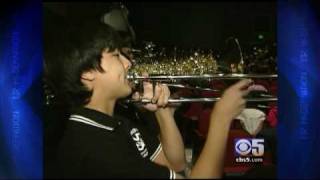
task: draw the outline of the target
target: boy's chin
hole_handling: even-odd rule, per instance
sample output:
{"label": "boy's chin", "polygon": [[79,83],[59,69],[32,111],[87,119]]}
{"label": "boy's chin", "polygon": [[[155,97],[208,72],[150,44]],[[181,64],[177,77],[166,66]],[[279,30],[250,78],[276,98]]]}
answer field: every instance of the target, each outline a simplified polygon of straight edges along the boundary
{"label": "boy's chin", "polygon": [[124,90],[120,98],[124,98],[129,96],[132,92],[132,88],[128,87],[128,88]]}
{"label": "boy's chin", "polygon": [[127,93],[126,96],[130,95],[132,92],[132,88],[129,88]]}

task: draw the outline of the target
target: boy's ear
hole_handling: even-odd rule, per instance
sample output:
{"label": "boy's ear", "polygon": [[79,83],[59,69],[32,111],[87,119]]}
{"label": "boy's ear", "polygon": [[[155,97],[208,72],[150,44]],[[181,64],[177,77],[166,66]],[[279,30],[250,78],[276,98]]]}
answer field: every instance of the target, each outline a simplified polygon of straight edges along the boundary
{"label": "boy's ear", "polygon": [[87,71],[83,73],[82,72],[81,79],[89,81],[93,81],[95,78],[95,76],[94,71]]}

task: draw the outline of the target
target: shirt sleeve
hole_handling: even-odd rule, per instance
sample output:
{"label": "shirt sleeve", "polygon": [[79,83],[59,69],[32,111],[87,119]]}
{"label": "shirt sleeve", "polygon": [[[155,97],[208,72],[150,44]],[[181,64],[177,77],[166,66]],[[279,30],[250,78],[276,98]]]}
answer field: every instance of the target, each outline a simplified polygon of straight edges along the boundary
{"label": "shirt sleeve", "polygon": [[144,123],[145,122],[144,124],[149,131],[149,133],[155,136],[159,135],[160,131],[160,128],[155,115],[154,112],[146,111],[143,112],[139,111],[139,115],[142,119]]}
{"label": "shirt sleeve", "polygon": [[132,128],[138,128],[140,133],[141,133],[141,137],[146,146],[148,150],[148,154],[146,158],[147,158],[152,161],[156,158],[161,151],[162,150],[162,146],[160,141],[158,137],[159,133],[159,126],[157,122],[156,118],[152,112],[139,112],[139,116],[140,116],[142,121],[138,122],[139,123],[130,122],[129,125],[129,130]]}

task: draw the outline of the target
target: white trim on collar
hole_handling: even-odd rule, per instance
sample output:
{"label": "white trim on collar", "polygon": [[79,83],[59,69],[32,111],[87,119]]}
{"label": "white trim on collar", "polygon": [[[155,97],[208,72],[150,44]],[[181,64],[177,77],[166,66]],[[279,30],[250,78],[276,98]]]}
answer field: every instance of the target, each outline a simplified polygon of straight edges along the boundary
{"label": "white trim on collar", "polygon": [[114,128],[100,124],[92,120],[82,116],[78,115],[71,115],[69,119],[69,120],[76,121],[87,124],[93,126],[104,129],[111,131],[115,130],[114,129]]}

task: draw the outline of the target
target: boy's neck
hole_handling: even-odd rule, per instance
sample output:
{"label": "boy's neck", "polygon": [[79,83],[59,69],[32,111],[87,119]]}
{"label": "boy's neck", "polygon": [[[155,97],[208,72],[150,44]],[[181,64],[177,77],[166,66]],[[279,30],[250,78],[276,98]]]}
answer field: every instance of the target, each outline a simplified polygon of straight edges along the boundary
{"label": "boy's neck", "polygon": [[116,102],[116,100],[102,101],[95,101],[91,99],[91,101],[86,105],[84,106],[87,108],[96,110],[103,113],[108,114],[108,115],[113,116],[115,104]]}

